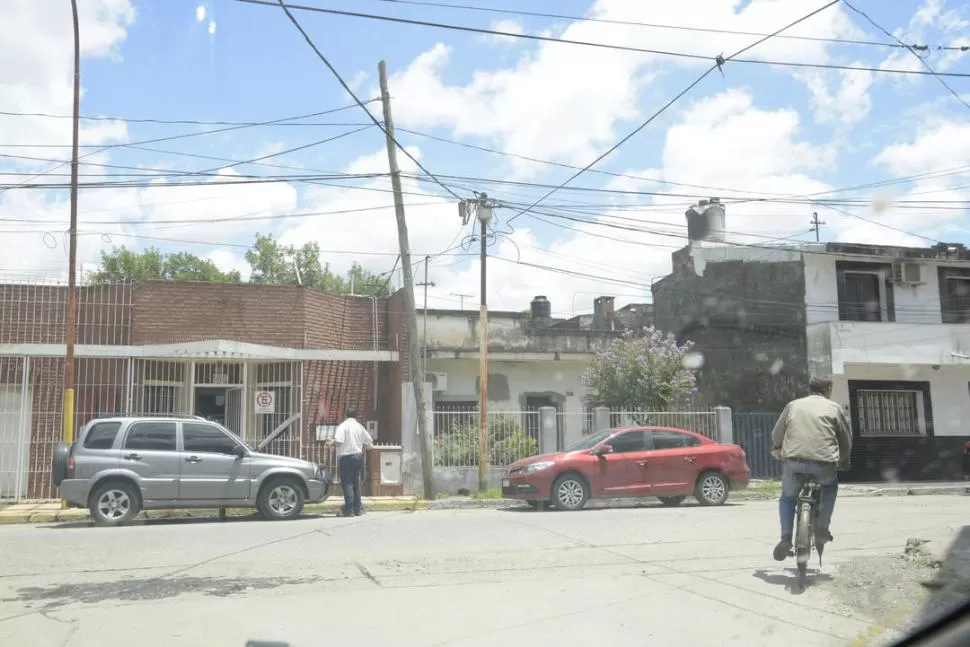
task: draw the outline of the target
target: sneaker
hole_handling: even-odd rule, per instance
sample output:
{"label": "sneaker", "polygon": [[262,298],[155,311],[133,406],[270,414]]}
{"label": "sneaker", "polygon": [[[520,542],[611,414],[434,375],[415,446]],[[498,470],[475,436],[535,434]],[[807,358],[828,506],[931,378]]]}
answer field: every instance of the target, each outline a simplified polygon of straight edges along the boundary
{"label": "sneaker", "polygon": [[781,541],[776,546],[773,551],[773,557],[775,560],[780,562],[785,560],[789,556],[792,549],[792,543],[790,537],[782,537]]}
{"label": "sneaker", "polygon": [[828,529],[818,528],[815,533],[816,537],[816,543],[821,544],[828,543],[834,541],[834,537]]}

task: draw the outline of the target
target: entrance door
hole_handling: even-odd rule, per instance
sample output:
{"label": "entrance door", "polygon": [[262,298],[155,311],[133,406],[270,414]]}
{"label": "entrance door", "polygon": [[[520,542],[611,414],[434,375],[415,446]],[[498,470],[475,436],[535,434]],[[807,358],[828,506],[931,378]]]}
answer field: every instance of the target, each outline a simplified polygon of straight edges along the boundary
{"label": "entrance door", "polygon": [[22,498],[26,496],[29,443],[29,435],[28,431],[31,427],[31,392],[27,392],[28,408],[22,413],[22,392],[20,387],[0,386],[0,498]]}
{"label": "entrance door", "polygon": [[224,426],[235,434],[240,438],[244,438],[242,409],[243,399],[243,389],[239,387],[231,387],[226,389],[225,394],[225,419]]}

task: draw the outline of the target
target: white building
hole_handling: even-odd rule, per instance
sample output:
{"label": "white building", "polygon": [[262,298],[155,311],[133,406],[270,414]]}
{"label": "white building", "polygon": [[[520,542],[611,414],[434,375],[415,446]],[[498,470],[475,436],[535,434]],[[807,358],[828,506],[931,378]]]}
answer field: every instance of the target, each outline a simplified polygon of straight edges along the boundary
{"label": "white building", "polygon": [[687,248],[674,253],[674,272],[653,286],[658,326],[695,340],[706,359],[701,392],[716,393],[719,403],[739,409],[779,410],[785,400],[801,394],[810,375],[827,375],[833,378],[833,398],[847,406],[856,435],[853,476],[859,480],[959,478],[963,444],[970,438],[970,252],[961,244],[941,244],[926,249],[831,243],[773,246],[732,244],[724,241],[724,212],[716,202],[714,212]]}

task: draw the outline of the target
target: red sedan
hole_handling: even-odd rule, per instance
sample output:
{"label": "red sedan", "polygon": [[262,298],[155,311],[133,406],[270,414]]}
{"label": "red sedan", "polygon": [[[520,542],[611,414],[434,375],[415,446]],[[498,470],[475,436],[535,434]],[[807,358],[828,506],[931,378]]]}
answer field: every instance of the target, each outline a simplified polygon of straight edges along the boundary
{"label": "red sedan", "polygon": [[691,494],[703,505],[721,505],[727,500],[730,490],[747,486],[750,474],[743,449],[736,445],[721,444],[701,435],[682,429],[654,427],[628,427],[606,430],[590,435],[563,452],[531,457],[512,464],[501,482],[504,497],[525,500],[535,507],[550,503],[562,510],[580,510],[593,498],[657,497],[666,505],[677,506]]}

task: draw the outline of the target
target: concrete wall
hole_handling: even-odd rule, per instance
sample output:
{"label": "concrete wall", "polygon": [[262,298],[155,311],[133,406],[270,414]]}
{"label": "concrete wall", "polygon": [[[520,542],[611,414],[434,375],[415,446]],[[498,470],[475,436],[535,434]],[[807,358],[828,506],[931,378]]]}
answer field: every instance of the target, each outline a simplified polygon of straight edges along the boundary
{"label": "concrete wall", "polygon": [[[478,491],[478,467],[447,467],[435,466],[434,471],[434,480],[437,493],[442,494],[455,495],[464,490],[471,492]],[[501,487],[501,478],[506,468],[489,467],[489,488],[495,488]]]}
{"label": "concrete wall", "polygon": [[964,365],[969,363],[958,355],[970,355],[970,324],[923,324],[880,322],[837,322],[814,323],[808,327],[809,364],[820,373],[842,374],[847,364],[900,365],[911,366],[914,370],[935,365]]}

